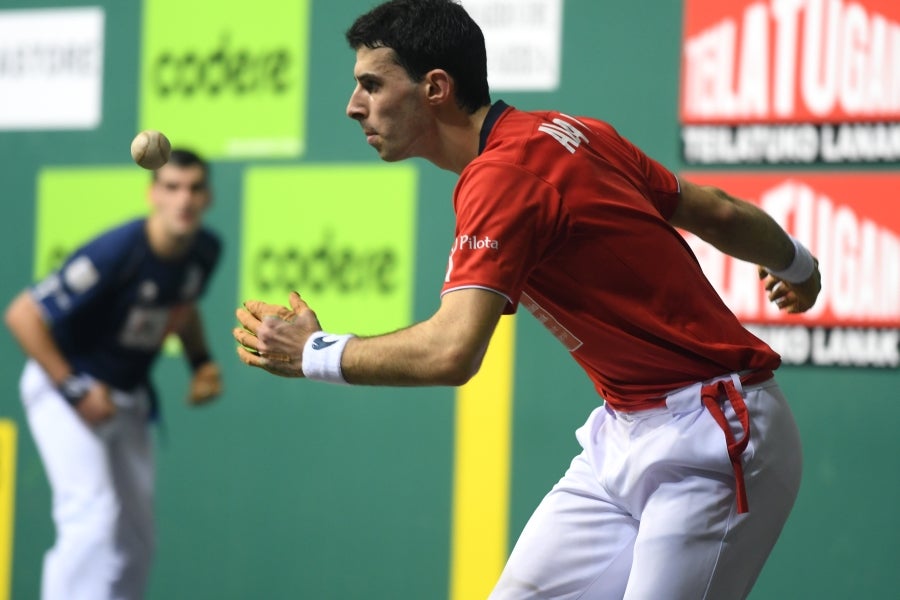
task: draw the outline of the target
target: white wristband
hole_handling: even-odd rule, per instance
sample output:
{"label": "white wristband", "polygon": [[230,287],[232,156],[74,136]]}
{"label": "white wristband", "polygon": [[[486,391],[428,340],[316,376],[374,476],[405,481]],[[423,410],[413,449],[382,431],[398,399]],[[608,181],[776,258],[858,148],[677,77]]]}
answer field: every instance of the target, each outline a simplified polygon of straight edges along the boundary
{"label": "white wristband", "polygon": [[304,346],[302,360],[302,369],[306,378],[325,382],[348,384],[342,375],[341,364],[342,355],[347,342],[354,336],[349,334],[341,335],[334,335],[319,331],[310,336]]}
{"label": "white wristband", "polygon": [[812,274],[815,268],[815,262],[809,250],[794,237],[790,236],[795,249],[794,257],[790,265],[785,269],[778,271],[768,268],[767,269],[771,275],[790,283],[800,283],[806,281]]}

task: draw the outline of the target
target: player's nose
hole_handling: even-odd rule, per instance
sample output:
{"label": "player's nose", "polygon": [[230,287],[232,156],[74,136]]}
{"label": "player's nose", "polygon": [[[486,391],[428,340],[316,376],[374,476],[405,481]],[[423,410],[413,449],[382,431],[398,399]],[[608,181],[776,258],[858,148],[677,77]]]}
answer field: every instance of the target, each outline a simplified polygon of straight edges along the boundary
{"label": "player's nose", "polygon": [[365,106],[362,100],[360,92],[361,92],[361,86],[357,85],[351,94],[346,109],[346,113],[349,118],[360,121],[365,117]]}

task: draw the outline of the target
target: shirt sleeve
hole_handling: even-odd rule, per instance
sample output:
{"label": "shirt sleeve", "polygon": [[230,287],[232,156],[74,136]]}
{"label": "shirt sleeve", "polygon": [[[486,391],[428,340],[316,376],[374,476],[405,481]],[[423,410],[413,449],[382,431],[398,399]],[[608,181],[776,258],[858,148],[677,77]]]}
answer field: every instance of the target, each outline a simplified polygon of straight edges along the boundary
{"label": "shirt sleeve", "polygon": [[454,203],[456,214],[456,236],[451,250],[442,294],[465,288],[478,288],[490,290],[505,296],[509,303],[506,312],[515,312],[523,288],[530,272],[552,248],[564,233],[561,198],[554,188],[531,173],[517,166],[503,163],[486,163],[470,167],[462,176],[456,188]]}
{"label": "shirt sleeve", "polygon": [[590,122],[596,131],[612,143],[619,146],[619,157],[633,163],[639,176],[645,183],[649,198],[661,215],[667,220],[671,217],[680,200],[680,185],[676,176],[669,170],[653,159],[648,156],[637,146],[621,135],[608,123],[591,119],[584,120]]}
{"label": "shirt sleeve", "polygon": [[89,243],[69,256],[58,270],[51,273],[30,288],[32,296],[41,308],[45,319],[49,323],[57,323],[76,315],[92,303],[108,289],[114,280],[119,253],[105,249],[104,241],[99,239]]}
{"label": "shirt sleeve", "polygon": [[642,150],[624,138],[620,138],[630,148],[646,180],[650,194],[650,198],[663,217],[668,220],[674,212],[680,199],[680,185],[676,176],[670,171],[655,160],[646,155]]}

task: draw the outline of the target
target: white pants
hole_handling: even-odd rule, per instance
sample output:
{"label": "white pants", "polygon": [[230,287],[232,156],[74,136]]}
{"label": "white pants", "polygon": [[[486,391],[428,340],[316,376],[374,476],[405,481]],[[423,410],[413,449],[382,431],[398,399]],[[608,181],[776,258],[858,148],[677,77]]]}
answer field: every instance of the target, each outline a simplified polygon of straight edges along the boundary
{"label": "white pants", "polygon": [[[735,378],[750,415],[750,441],[741,458],[750,512],[737,514],[734,470],[727,453],[725,433],[700,401],[700,383],[669,395],[665,407],[637,413],[619,413],[605,406],[596,409],[575,435],[584,450],[574,460],[564,476],[545,497],[525,527],[490,598],[494,600],[736,600],[746,598],[777,539],[799,491],[802,458],[798,430],[786,402],[774,379],[743,389]],[[722,402],[724,413],[738,440],[742,435],[732,404]]]}
{"label": "white pants", "polygon": [[28,361],[20,381],[20,388],[29,426],[45,468],[52,492],[52,509],[56,532],[55,544],[45,555],[42,580],[42,600],[127,600],[143,598],[154,546],[152,498],[154,485],[154,467],[152,441],[147,422],[148,399],[146,393],[130,394],[114,391],[112,397],[119,410],[111,420],[95,427],[87,425],[57,391],[43,370],[34,361]]}

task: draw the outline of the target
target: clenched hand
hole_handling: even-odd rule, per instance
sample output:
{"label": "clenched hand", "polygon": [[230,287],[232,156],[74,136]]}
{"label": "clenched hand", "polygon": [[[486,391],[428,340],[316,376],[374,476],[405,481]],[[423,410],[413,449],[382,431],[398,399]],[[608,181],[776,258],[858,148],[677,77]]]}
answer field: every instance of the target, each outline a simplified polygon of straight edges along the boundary
{"label": "clenched hand", "polygon": [[88,392],[76,406],[76,411],[85,421],[91,425],[98,425],[113,418],[118,410],[116,405],[112,402],[110,390],[108,386],[98,382],[91,386]]}

